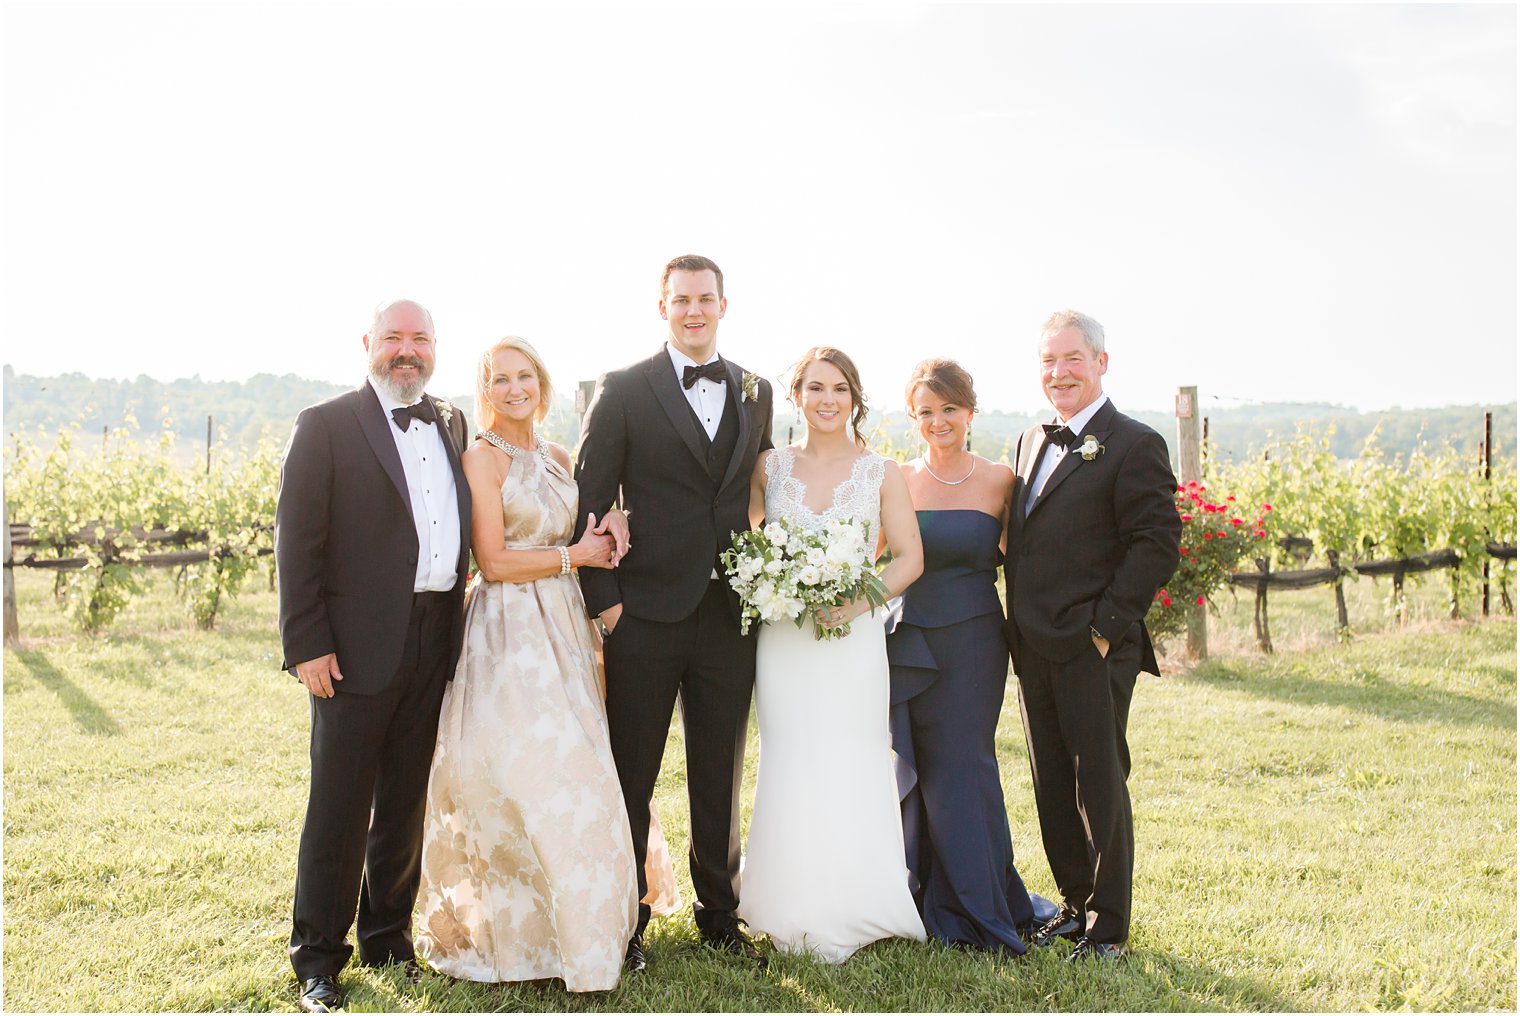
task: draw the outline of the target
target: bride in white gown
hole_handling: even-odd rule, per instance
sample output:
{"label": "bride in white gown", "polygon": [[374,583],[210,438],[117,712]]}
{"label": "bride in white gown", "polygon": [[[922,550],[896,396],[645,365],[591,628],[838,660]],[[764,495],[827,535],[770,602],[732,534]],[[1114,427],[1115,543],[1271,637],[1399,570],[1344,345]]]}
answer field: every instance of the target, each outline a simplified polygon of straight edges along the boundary
{"label": "bride in white gown", "polygon": [[[864,945],[891,936],[923,941],[926,935],[908,886],[900,813],[888,728],[889,688],[882,613],[861,600],[827,611],[797,627],[789,623],[763,625],[759,637],[755,691],[760,740],[758,783],[743,869],[740,915],[754,932],[767,934],[778,950],[809,953],[824,962],[841,963]],[[791,397],[806,418],[803,442],[764,453],[757,463],[752,487],[751,520],[785,518],[812,530],[831,520],[866,519],[892,550],[892,561],[880,576],[892,596],[901,592],[922,572],[922,547],[908,489],[896,463],[866,450],[857,429],[866,412],[856,367],[840,350],[820,346],[806,352],[791,376]],[[813,621],[827,625],[850,624],[850,634],[837,640],[816,641]]]}

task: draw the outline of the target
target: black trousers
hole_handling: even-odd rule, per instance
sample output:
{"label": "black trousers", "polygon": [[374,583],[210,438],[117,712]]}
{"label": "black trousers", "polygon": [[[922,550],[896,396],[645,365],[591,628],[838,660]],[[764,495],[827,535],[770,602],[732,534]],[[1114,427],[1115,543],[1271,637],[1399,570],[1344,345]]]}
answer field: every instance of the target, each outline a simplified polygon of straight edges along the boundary
{"label": "black trousers", "polygon": [[311,786],[300,842],[289,954],[298,978],[338,974],[354,951],[345,939],[356,918],[360,962],[370,966],[412,959],[411,919],[419,884],[425,799],[442,697],[447,684],[452,602],[443,594],[420,594],[413,606],[401,665],[391,684],[378,695],[346,693],[339,682],[333,698],[311,697]]}
{"label": "black trousers", "polygon": [[[689,862],[696,896],[695,917],[699,930],[712,931],[732,922],[738,903],[740,849],[740,788],[755,667],[756,635],[743,636],[728,607],[724,583],[713,580],[694,614],[672,624],[650,621],[624,613],[604,647],[610,741],[630,822],[641,900],[648,888],[644,870],[650,821],[650,802],[659,773],[674,706],[679,698],[684,733],[691,828]],[[640,903],[638,930],[643,930],[650,916],[649,906]]]}
{"label": "black trousers", "polygon": [[1134,849],[1131,805],[1126,783],[1130,765],[1126,736],[1129,707],[1140,665],[1140,643],[1127,639],[1113,643],[1106,659],[1091,645],[1071,661],[1055,664],[1022,644],[1018,653],[1020,701],[1043,843],[1053,877],[1068,907],[1085,915],[1087,937],[1098,943],[1124,942],[1129,934]]}

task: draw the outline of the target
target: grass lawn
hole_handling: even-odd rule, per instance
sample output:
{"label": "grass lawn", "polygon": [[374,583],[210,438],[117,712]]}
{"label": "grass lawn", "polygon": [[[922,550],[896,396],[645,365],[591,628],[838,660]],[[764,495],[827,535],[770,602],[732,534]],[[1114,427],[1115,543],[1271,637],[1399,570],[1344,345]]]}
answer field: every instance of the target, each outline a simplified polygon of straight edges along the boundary
{"label": "grass lawn", "polygon": [[[435,974],[408,988],[397,970],[344,972],[352,1010],[1243,1010],[1514,1009],[1516,1005],[1516,629],[1512,617],[1462,624],[1445,621],[1439,581],[1417,590],[1409,628],[1387,632],[1379,599],[1388,589],[1365,580],[1351,588],[1357,640],[1335,645],[1328,589],[1272,595],[1275,657],[1254,652],[1247,595],[1211,627],[1216,658],[1189,671],[1178,664],[1137,688],[1130,727],[1137,848],[1132,956],[1125,965],[1073,968],[1061,961],[1065,945],[1011,962],[903,941],[872,945],[839,969],[778,955],[763,975],[698,948],[689,912],[651,924],[651,970],[608,995],[570,996],[552,983],[493,987],[454,982]],[[4,1008],[11,1010],[294,1010],[295,984],[285,956],[295,852],[308,778],[306,694],[279,673],[272,593],[247,591],[210,635],[183,619],[165,576],[101,638],[77,635],[51,603],[48,577],[23,571],[18,576],[24,648],[4,653]],[[998,744],[1018,864],[1032,891],[1054,894],[1041,849],[1016,701],[1010,685]],[[658,802],[688,901],[680,735],[673,731]]]}

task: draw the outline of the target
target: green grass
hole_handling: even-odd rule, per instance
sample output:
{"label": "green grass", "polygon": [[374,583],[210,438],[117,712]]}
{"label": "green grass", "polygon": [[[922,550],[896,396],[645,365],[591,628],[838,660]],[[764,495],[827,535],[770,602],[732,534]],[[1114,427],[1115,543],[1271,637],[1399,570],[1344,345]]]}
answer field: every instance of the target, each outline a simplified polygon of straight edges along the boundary
{"label": "green grass", "polygon": [[[1414,622],[1403,632],[1378,631],[1382,586],[1353,586],[1359,638],[1335,645],[1328,589],[1272,596],[1277,655],[1265,658],[1251,649],[1248,597],[1212,624],[1217,659],[1140,682],[1131,719],[1137,847],[1132,958],[1120,967],[1072,968],[1061,961],[1065,945],[1012,962],[904,941],[873,945],[839,969],[779,954],[763,975],[698,948],[689,912],[651,925],[651,971],[607,995],[569,995],[552,983],[495,987],[459,983],[435,974],[408,988],[396,970],[345,970],[353,1010],[1231,1010],[1514,1009],[1516,1002],[1516,628],[1512,619],[1446,623],[1439,584],[1417,593]],[[45,576],[19,575],[24,649],[4,653],[4,1007],[13,1010],[293,1010],[295,985],[285,958],[294,857],[306,785],[307,706],[301,689],[279,673],[271,594],[249,590],[209,635],[184,620],[164,578],[103,637],[78,636],[53,606]],[[1042,856],[1017,708],[1010,688],[999,743],[1018,865],[1033,891],[1054,893]],[[658,800],[688,901],[680,734],[673,732]]]}

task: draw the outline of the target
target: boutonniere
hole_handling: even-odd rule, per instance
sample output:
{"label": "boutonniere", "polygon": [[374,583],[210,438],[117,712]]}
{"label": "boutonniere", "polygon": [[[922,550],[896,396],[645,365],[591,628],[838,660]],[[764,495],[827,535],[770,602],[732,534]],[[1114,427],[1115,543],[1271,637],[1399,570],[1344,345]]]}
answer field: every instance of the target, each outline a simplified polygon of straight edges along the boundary
{"label": "boutonniere", "polygon": [[1087,435],[1082,438],[1082,443],[1077,449],[1084,461],[1092,461],[1104,452],[1104,446],[1098,442],[1095,436]]}
{"label": "boutonniere", "polygon": [[446,426],[451,424],[454,408],[447,400],[440,398],[435,398],[434,401],[436,411]]}
{"label": "boutonniere", "polygon": [[750,372],[746,372],[742,375],[741,382],[741,386],[743,401],[755,401],[758,396],[758,388],[759,376]]}

